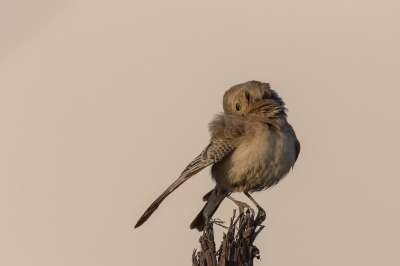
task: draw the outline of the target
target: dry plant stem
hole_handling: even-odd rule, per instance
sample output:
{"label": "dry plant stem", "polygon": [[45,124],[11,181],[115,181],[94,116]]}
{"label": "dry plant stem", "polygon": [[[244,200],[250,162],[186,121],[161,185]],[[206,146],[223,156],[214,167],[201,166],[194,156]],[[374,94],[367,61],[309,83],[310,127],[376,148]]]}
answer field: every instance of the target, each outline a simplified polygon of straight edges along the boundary
{"label": "dry plant stem", "polygon": [[220,225],[220,220],[208,220],[202,235],[199,240],[201,248],[198,252],[194,249],[192,256],[192,265],[195,266],[252,266],[254,258],[260,259],[258,248],[252,244],[258,235],[264,227],[261,223],[265,220],[265,214],[263,219],[257,219],[264,216],[259,212],[256,219],[254,217],[254,211],[248,206],[244,208],[239,208],[239,214],[236,218],[236,210],[233,211],[233,217],[231,218],[230,225],[227,229],[227,232],[223,234],[223,240],[217,252],[214,240],[214,232],[213,228],[214,224]]}

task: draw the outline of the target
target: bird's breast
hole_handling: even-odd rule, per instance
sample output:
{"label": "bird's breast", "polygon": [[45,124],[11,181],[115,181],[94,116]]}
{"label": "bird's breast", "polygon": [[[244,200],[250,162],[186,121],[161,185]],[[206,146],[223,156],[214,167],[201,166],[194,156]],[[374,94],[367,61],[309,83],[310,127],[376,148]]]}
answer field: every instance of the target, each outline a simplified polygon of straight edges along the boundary
{"label": "bird's breast", "polygon": [[281,180],[289,171],[294,164],[295,158],[294,140],[289,132],[282,130],[271,131],[266,124],[260,122],[253,125],[239,143],[235,151],[222,161],[212,167],[212,176],[221,187],[230,192],[253,191],[259,191],[272,186]]}

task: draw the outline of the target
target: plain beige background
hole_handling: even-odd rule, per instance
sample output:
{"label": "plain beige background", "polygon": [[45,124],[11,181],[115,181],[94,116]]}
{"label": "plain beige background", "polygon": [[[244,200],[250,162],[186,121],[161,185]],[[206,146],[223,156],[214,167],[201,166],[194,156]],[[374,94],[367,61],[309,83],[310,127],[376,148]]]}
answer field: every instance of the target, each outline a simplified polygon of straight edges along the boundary
{"label": "plain beige background", "polygon": [[[266,227],[256,243],[261,250],[261,265],[400,265],[399,135],[400,31],[399,1],[345,0],[325,1],[50,1],[2,1],[0,5],[0,126],[0,265],[191,265],[191,250],[199,247],[197,231],[189,230],[189,224],[202,207],[201,197],[213,187],[207,168],[173,193],[143,226],[134,230],[134,224],[148,206],[208,143],[207,123],[221,110],[223,93],[233,85],[254,79],[269,82],[285,101],[289,110],[289,119],[302,143],[302,151],[294,170],[277,187],[253,196],[267,211]],[[225,200],[214,217],[228,220],[235,205]],[[218,243],[223,230],[218,229]],[[235,195],[241,201],[244,195]]]}

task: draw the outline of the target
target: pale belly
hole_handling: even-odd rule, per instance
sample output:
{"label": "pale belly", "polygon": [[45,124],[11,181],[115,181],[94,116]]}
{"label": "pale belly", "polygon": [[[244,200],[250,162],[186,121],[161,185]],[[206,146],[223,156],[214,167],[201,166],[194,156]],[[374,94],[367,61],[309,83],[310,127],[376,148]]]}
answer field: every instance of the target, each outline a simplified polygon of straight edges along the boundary
{"label": "pale belly", "polygon": [[227,192],[250,192],[264,190],[278,183],[289,171],[295,162],[295,155],[294,140],[289,132],[284,132],[276,133],[269,130],[267,125],[257,128],[247,136],[243,140],[234,152],[218,163],[214,165],[211,170],[212,176],[220,187]]}

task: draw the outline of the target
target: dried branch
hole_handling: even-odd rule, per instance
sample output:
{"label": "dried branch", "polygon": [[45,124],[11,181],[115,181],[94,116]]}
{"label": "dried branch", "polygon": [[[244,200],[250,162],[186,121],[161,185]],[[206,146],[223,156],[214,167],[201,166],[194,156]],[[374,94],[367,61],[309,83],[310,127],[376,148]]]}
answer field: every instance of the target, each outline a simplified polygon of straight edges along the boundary
{"label": "dried branch", "polygon": [[[252,266],[254,258],[260,259],[259,250],[253,243],[258,235],[264,227],[262,223],[265,219],[265,213],[259,212],[256,218],[254,218],[254,210],[247,206],[247,210],[240,208],[238,217],[236,217],[236,210],[233,211],[233,217],[231,218],[230,225],[228,228],[222,225],[221,220],[208,220],[202,235],[199,240],[201,248],[200,251],[194,250],[192,256],[192,266]],[[213,229],[214,223],[227,229],[227,233],[223,233],[223,240],[217,252],[214,238],[214,231]]]}

